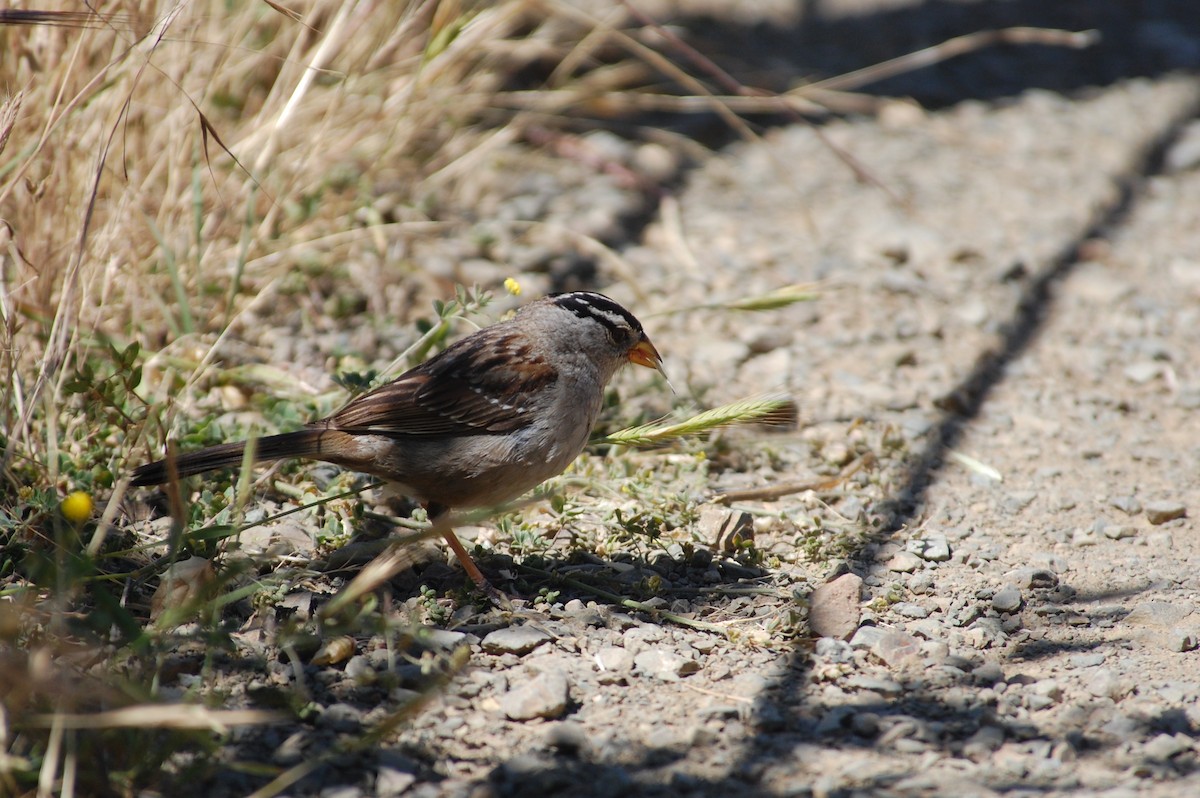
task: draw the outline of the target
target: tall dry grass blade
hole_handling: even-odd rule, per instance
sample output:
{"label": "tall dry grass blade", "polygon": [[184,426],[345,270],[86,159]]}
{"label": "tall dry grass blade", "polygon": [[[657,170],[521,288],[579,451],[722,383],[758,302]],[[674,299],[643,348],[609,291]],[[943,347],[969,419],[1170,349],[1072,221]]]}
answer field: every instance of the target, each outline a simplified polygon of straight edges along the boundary
{"label": "tall dry grass blade", "polygon": [[787,398],[758,398],[737,401],[700,413],[682,421],[668,424],[654,423],[630,427],[593,440],[592,444],[603,444],[629,446],[648,446],[660,444],[677,438],[696,436],[724,427],[740,424],[769,421],[785,416],[794,417],[794,402]]}

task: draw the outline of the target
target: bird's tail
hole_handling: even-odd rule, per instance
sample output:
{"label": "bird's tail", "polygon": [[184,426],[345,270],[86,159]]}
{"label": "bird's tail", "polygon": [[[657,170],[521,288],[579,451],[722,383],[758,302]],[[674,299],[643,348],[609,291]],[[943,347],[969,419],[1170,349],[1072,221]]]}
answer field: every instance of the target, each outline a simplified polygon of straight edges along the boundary
{"label": "bird's tail", "polygon": [[[180,478],[215,470],[240,466],[245,459],[246,441],[212,446],[139,466],[133,473],[131,482],[132,486],[145,486],[167,483],[174,475]],[[312,457],[321,455],[321,438],[328,430],[311,428],[260,438],[254,441],[254,462],[260,462],[299,457]]]}

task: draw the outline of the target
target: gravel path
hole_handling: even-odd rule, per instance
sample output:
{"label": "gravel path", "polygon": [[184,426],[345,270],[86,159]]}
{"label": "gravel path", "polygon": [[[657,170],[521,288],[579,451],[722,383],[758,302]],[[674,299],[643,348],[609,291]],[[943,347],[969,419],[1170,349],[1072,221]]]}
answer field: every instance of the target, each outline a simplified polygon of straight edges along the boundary
{"label": "gravel path", "polygon": [[[598,265],[594,280],[639,276],[611,289],[642,315],[680,388],[706,405],[758,393],[785,390],[797,399],[802,423],[793,433],[740,432],[689,489],[692,496],[792,482],[816,484],[858,465],[853,475],[773,500],[704,505],[663,555],[553,564],[557,573],[608,579],[618,593],[656,579],[659,608],[733,630],[722,636],[565,592],[512,618],[466,617],[420,644],[431,651],[465,647],[470,665],[388,744],[331,765],[319,777],[321,796],[741,795],[890,796],[1200,795],[1200,671],[1196,515],[1200,513],[1200,429],[1191,421],[1200,403],[1200,135],[1200,84],[1192,77],[1159,74],[1113,82],[1073,97],[1034,89],[997,104],[966,101],[932,113],[898,102],[870,120],[832,122],[822,133],[859,161],[875,183],[860,181],[808,127],[774,128],[760,141],[730,147],[696,169],[632,247]],[[398,666],[371,640],[347,663],[309,674],[318,718],[308,727],[247,737],[238,755],[288,765],[379,718],[429,680],[420,660]],[[731,299],[819,280],[819,300],[767,314],[694,313],[654,316],[655,311]],[[754,537],[759,563],[731,558],[715,540],[733,524]],[[541,289],[578,276],[529,255],[523,282]],[[609,220],[641,207],[606,177],[600,194],[613,204]],[[251,697],[289,680],[290,666],[273,660]],[[646,455],[664,479],[685,479],[686,463]],[[592,220],[589,235],[619,237],[621,228]],[[555,208],[596,207],[570,190]],[[242,785],[228,777],[217,790],[237,794]],[[523,201],[515,187],[496,212]],[[400,674],[386,689],[375,676]]]}

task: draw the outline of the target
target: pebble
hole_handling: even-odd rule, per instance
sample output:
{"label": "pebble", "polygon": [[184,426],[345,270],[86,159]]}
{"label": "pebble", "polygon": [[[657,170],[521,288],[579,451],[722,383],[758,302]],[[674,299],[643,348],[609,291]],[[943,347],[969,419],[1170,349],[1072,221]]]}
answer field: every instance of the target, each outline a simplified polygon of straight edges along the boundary
{"label": "pebble", "polygon": [[1057,575],[1052,571],[1044,568],[1030,567],[1022,567],[1010,571],[1004,574],[1005,581],[1021,589],[1048,588],[1056,587],[1059,581]]}
{"label": "pebble", "polygon": [[499,707],[506,717],[515,721],[525,721],[537,718],[557,719],[567,712],[570,700],[570,692],[569,683],[565,675],[560,672],[549,672],[540,675],[531,680],[512,689],[499,699]]}
{"label": "pebble", "polygon": [[1185,517],[1187,513],[1186,506],[1180,502],[1168,500],[1149,502],[1145,507],[1145,514],[1150,523],[1154,525],[1160,525],[1179,518]]}
{"label": "pebble", "polygon": [[673,681],[696,672],[700,669],[700,663],[690,657],[686,657],[672,651],[667,651],[660,649],[647,649],[634,656],[634,667],[638,672],[669,681]]}
{"label": "pebble", "polygon": [[1167,629],[1176,627],[1179,623],[1192,614],[1192,608],[1161,601],[1146,601],[1137,603],[1123,620],[1125,624],[1144,627]]}
{"label": "pebble", "polygon": [[343,703],[335,703],[325,708],[317,720],[317,727],[326,728],[341,733],[353,733],[359,731],[362,725],[364,713],[356,707]]}
{"label": "pebble", "polygon": [[917,570],[922,566],[923,560],[918,556],[910,551],[899,551],[891,558],[886,567],[891,571],[901,573],[911,573]]}
{"label": "pebble", "polygon": [[992,685],[1003,683],[1005,680],[1003,669],[998,663],[992,661],[988,661],[981,664],[972,671],[972,674],[979,684]]}
{"label": "pebble", "polygon": [[813,591],[810,600],[809,625],[814,635],[819,637],[848,638],[857,630],[861,617],[861,595],[863,580],[855,574],[848,573],[818,587]]}
{"label": "pebble", "polygon": [[850,641],[852,647],[866,650],[890,667],[896,667],[908,661],[914,660],[920,657],[920,641],[908,634],[897,630],[878,627],[864,626],[859,629]]}
{"label": "pebble", "polygon": [[930,611],[921,605],[911,602],[898,602],[891,607],[892,611],[903,617],[913,619],[925,619],[930,615]]}
{"label": "pebble", "polygon": [[1144,745],[1143,752],[1147,759],[1154,761],[1165,762],[1178,755],[1193,748],[1193,743],[1186,735],[1180,734],[1174,735],[1163,733],[1156,736]]}
{"label": "pebble", "polygon": [[634,661],[633,655],[624,647],[606,646],[599,649],[594,656],[596,662],[602,672],[606,672],[622,674],[627,673],[632,669]]}
{"label": "pebble", "polygon": [[1086,668],[1098,666],[1106,660],[1106,654],[1099,652],[1094,653],[1070,655],[1067,660],[1069,665],[1074,668]]}
{"label": "pebble", "polygon": [[1189,630],[1174,628],[1168,633],[1167,640],[1167,648],[1172,651],[1179,652],[1186,652],[1194,650],[1198,647],[1198,638],[1197,633],[1193,630]]}
{"label": "pebble", "polygon": [[523,655],[528,653],[544,643],[551,641],[553,637],[548,632],[530,625],[524,625],[504,628],[491,632],[483,638],[481,645],[484,651],[497,655],[506,654]]}
{"label": "pebble", "polygon": [[1006,613],[1011,613],[1020,609],[1023,604],[1023,598],[1020,590],[1016,587],[1006,586],[997,591],[992,599],[992,606],[997,612]]}
{"label": "pebble", "polygon": [[873,677],[859,674],[849,676],[845,681],[846,686],[853,689],[871,691],[887,696],[897,696],[903,692],[903,687],[899,682],[886,678]]}
{"label": "pebble", "polygon": [[374,794],[380,798],[390,798],[403,794],[416,782],[417,778],[414,774],[389,765],[384,765],[377,770],[376,774]]}
{"label": "pebble", "polygon": [[1092,696],[1117,699],[1123,694],[1124,689],[1120,679],[1114,671],[1106,668],[1097,670],[1087,682],[1086,688]]}
{"label": "pebble", "polygon": [[544,737],[546,745],[562,753],[575,754],[583,750],[588,742],[588,732],[581,723],[570,721],[554,722],[546,731]]}
{"label": "pebble", "polygon": [[1119,540],[1129,538],[1136,536],[1137,532],[1136,528],[1127,525],[1109,524],[1106,523],[1101,530],[1104,536],[1110,539]]}
{"label": "pebble", "polygon": [[375,672],[368,658],[362,655],[354,655],[347,663],[345,667],[345,672],[346,676],[360,682],[374,678]]}
{"label": "pebble", "polygon": [[906,550],[927,561],[936,562],[948,561],[952,555],[948,540],[942,535],[931,535],[925,538],[909,540],[906,545]]}
{"label": "pebble", "polygon": [[1156,378],[1162,373],[1163,365],[1156,361],[1141,361],[1128,365],[1124,370],[1124,374],[1128,380],[1135,384],[1145,384]]}
{"label": "pebble", "polygon": [[1110,505],[1130,516],[1138,514],[1142,511],[1142,506],[1139,500],[1133,495],[1111,497],[1109,501]]}

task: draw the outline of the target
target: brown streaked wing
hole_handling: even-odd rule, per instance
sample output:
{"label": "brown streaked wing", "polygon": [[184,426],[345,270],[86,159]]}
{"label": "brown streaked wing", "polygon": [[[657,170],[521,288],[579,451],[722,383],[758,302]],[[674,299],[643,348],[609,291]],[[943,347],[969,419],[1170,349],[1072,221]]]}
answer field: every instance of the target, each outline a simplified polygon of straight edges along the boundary
{"label": "brown streaked wing", "polygon": [[331,426],[347,431],[421,435],[437,435],[461,433],[507,433],[528,425],[535,413],[539,397],[545,397],[544,389],[556,381],[557,375],[542,358],[533,356],[520,337],[510,334],[489,337],[471,336],[392,382],[355,399],[330,419]]}

